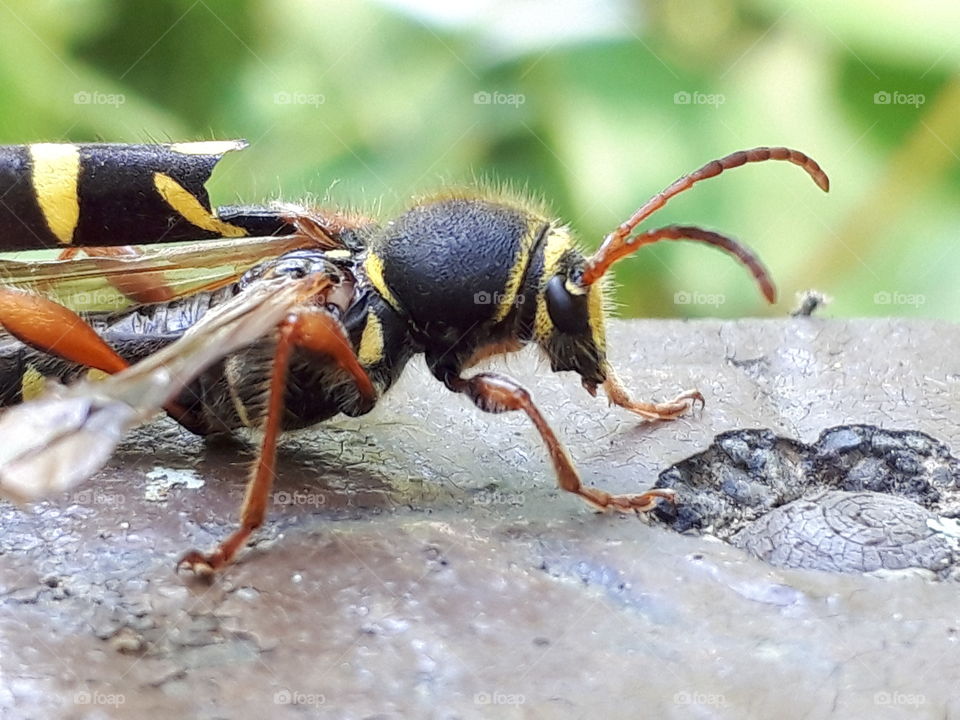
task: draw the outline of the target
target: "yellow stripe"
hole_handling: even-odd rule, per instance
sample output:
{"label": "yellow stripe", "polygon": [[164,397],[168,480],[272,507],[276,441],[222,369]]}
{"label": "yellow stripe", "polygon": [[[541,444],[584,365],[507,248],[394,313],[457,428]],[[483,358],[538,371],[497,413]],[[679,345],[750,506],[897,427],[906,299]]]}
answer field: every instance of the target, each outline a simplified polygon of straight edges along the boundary
{"label": "yellow stripe", "polygon": [[365,367],[373,366],[382,360],[383,356],[384,340],[381,321],[375,313],[368,311],[367,320],[361,338],[358,353],[358,358],[361,364]]}
{"label": "yellow stripe", "polygon": [[91,368],[86,371],[85,377],[87,381],[98,382],[102,381],[110,377],[110,374],[99,369],[95,368]]}
{"label": "yellow stripe", "polygon": [[202,205],[198,199],[168,175],[158,172],[154,174],[154,183],[157,190],[170,207],[195,226],[218,234],[224,237],[238,237],[246,235],[246,231],[242,228],[222,221],[213,215]]}
{"label": "yellow stripe", "polygon": [[78,147],[70,144],[41,143],[28,146],[32,164],[32,178],[34,193],[42,213],[49,228],[61,244],[71,244],[79,219],[78,181],[80,169],[80,156]]}
{"label": "yellow stripe", "polygon": [[515,303],[529,260],[530,252],[543,225],[542,221],[538,219],[532,219],[528,224],[527,230],[521,239],[518,253],[511,267],[503,290],[502,297],[493,318],[494,322],[500,322],[509,314]]}
{"label": "yellow stripe", "polygon": [[21,400],[25,402],[36,398],[43,394],[47,383],[46,379],[38,369],[30,364],[21,377]]}
{"label": "yellow stripe", "polygon": [[383,262],[381,258],[370,250],[364,262],[364,269],[370,281],[381,296],[398,312],[402,311],[396,299],[385,282],[384,275]]}
{"label": "yellow stripe", "polygon": [[605,321],[603,295],[603,282],[595,282],[589,287],[588,302],[588,317],[591,330],[591,334],[595,345],[600,352],[604,354],[606,348],[605,329]]}
{"label": "yellow stripe", "polygon": [[228,140],[226,141],[206,141],[175,143],[168,146],[171,151],[188,155],[212,155],[219,156],[231,151],[244,149],[248,146],[247,142],[243,140]]}
{"label": "yellow stripe", "polygon": [[534,337],[537,342],[544,342],[555,329],[546,306],[545,292],[547,284],[556,273],[561,259],[565,252],[573,247],[573,241],[568,231],[564,228],[554,228],[549,233],[544,251],[544,267],[540,282],[540,286],[537,298]]}

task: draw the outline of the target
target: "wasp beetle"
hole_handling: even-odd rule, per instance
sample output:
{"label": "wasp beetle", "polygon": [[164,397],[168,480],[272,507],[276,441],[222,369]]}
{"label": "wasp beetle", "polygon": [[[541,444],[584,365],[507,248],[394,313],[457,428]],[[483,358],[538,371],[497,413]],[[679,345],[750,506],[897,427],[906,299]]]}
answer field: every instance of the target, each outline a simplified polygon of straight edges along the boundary
{"label": "wasp beetle", "polygon": [[[633,401],[607,360],[603,285],[611,265],[643,246],[662,240],[694,240],[720,248],[745,264],[772,303],[775,287],[758,258],[732,238],[693,226],[673,225],[637,233],[638,225],[673,197],[700,181],[747,163],[778,159],[801,166],[825,192],[829,179],[811,157],[787,148],[757,148],[728,155],[684,176],[645,203],[588,257],[579,249],[571,230],[541,209],[494,191],[447,190],[419,200],[387,223],[351,213],[286,205],[211,207],[204,185],[223,154],[246,146],[241,140],[160,145],[47,144],[0,147],[0,250],[59,248],[58,260],[0,263],[0,322],[8,336],[0,338],[0,403],[8,405],[31,399],[0,418],[0,433],[12,413],[56,414],[35,397],[50,378],[69,383],[94,370],[111,378],[83,381],[70,397],[98,398],[113,386],[129,405],[163,409],[190,430],[203,435],[247,426],[263,428],[262,446],[249,483],[238,529],[211,553],[188,552],[178,565],[204,574],[225,566],[265,517],[279,431],[318,423],[339,413],[366,414],[397,379],[412,356],[423,353],[429,371],[452,392],[464,394],[484,412],[524,411],[546,445],[560,486],[600,509],[644,511],[673,496],[666,489],[619,496],[582,484],[572,460],[527,391],[514,380],[494,372],[467,373],[479,360],[536,344],[554,371],[573,371],[592,396],[602,387],[610,402],[649,420],[673,420],[703,398],[695,389],[662,403]],[[30,498],[23,475],[58,467],[67,475],[55,488],[78,482],[103,462],[83,459],[83,443],[60,442],[67,433],[59,428],[56,442],[29,437],[0,454],[0,492]],[[84,319],[49,298],[51,287],[101,280],[118,302],[108,309],[86,307]],[[132,379],[139,367],[165,367],[177,360],[187,368],[179,375],[150,375],[153,388],[162,376],[169,387],[150,403]],[[86,403],[77,431],[92,432]],[[274,292],[272,310],[258,310]]]}

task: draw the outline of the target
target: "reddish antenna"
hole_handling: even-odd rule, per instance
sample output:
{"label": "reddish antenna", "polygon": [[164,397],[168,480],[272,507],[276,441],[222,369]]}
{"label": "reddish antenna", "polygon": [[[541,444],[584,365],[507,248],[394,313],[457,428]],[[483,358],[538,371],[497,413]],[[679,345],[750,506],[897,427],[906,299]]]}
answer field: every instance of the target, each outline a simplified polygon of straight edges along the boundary
{"label": "reddish antenna", "polygon": [[612,264],[633,252],[640,247],[664,239],[691,239],[717,246],[732,254],[746,264],[760,284],[765,296],[771,301],[775,294],[769,277],[757,258],[747,249],[731,238],[694,227],[672,226],[630,237],[641,222],[661,208],[673,197],[687,190],[699,181],[714,177],[727,170],[751,163],[773,160],[787,161],[802,167],[822,190],[829,191],[829,179],[817,162],[805,154],[785,147],[759,147],[753,149],[736,152],[707,164],[695,171],[683,176],[642,205],[629,219],[608,235],[596,253],[587,260],[584,271],[577,283],[585,289],[606,273]]}

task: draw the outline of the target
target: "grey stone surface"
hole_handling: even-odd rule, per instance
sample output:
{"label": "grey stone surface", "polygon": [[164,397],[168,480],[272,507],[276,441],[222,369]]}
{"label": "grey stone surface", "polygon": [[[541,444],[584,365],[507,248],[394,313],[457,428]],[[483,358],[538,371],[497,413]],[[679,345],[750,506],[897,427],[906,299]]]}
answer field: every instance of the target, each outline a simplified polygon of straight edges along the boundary
{"label": "grey stone surface", "polygon": [[[487,416],[445,391],[417,365],[373,415],[292,434],[284,442],[271,519],[254,546],[212,586],[174,575],[178,554],[192,546],[207,547],[230,531],[241,497],[250,448],[229,442],[206,445],[163,420],[135,432],[99,477],[73,494],[24,509],[0,507],[0,716],[7,717],[391,718],[882,717],[949,717],[960,713],[960,619],[955,582],[934,582],[930,571],[910,570],[867,576],[772,567],[717,539],[683,535],[631,516],[600,515],[557,489],[536,434],[521,415]],[[638,397],[664,399],[695,385],[708,397],[705,410],[672,423],[643,424],[583,392],[573,376],[555,375],[528,355],[494,363],[526,384],[577,460],[585,480],[617,493],[651,487],[662,470],[706,449],[720,432],[761,427],[809,445],[828,427],[856,423],[924,432],[953,449],[959,446],[960,335],[952,325],[938,322],[797,320],[614,323],[611,356]]]}
{"label": "grey stone surface", "polygon": [[771,511],[736,534],[733,539],[734,544],[775,565],[842,572],[919,569],[940,573],[953,569],[957,562],[957,536],[936,529],[944,521],[919,505],[901,497],[872,492],[830,491],[808,499],[795,500]]}
{"label": "grey stone surface", "polygon": [[703,532],[728,540],[775,565],[842,572],[863,572],[919,568],[936,572],[940,578],[956,579],[960,573],[960,464],[944,443],[914,430],[891,430],[869,425],[845,425],[824,430],[816,442],[810,445],[763,430],[747,429],[724,432],[706,449],[661,472],[656,484],[676,492],[672,502],[661,501],[651,516],[680,532]]}

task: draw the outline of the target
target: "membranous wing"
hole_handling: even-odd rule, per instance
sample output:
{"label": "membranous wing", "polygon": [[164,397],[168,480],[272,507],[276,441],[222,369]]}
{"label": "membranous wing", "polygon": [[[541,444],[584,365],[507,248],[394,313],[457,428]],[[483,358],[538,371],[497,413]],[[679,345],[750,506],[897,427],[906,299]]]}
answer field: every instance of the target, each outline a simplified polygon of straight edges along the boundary
{"label": "membranous wing", "polygon": [[288,274],[271,274],[258,277],[240,292],[209,311],[179,339],[135,365],[102,380],[88,380],[66,388],[60,386],[44,397],[7,409],[0,418],[0,496],[23,503],[72,488],[103,466],[127,430],[153,417],[205,369],[227,355],[274,333],[278,325],[297,307],[332,287],[337,281],[334,269],[331,274],[315,273],[300,277]]}

